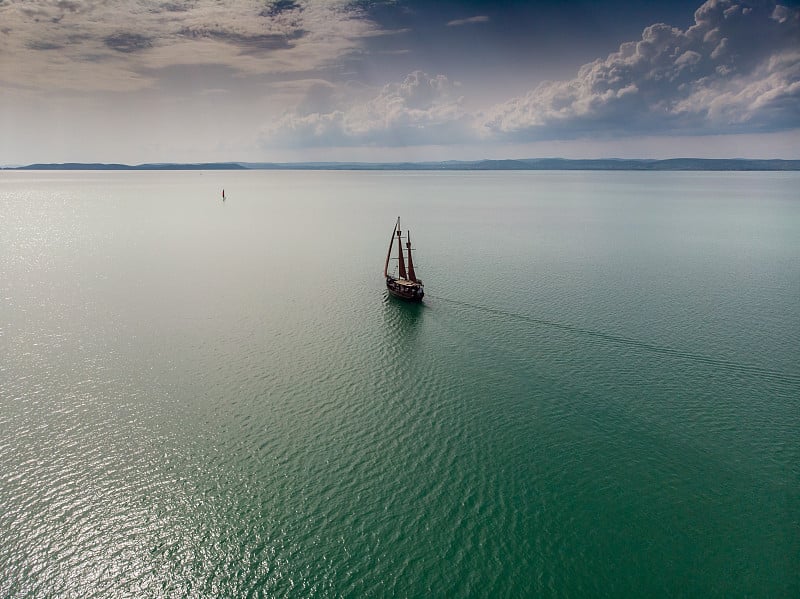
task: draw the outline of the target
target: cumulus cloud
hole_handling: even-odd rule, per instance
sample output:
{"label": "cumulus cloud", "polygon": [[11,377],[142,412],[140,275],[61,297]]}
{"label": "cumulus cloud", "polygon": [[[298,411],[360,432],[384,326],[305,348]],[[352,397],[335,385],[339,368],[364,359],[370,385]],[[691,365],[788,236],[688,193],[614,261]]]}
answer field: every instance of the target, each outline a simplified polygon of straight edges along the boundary
{"label": "cumulus cloud", "polygon": [[223,65],[242,75],[314,71],[323,67],[360,48],[364,39],[381,32],[350,0],[227,0],[174,0],[166,2],[145,0],[1,0],[0,5],[0,85],[32,88],[129,91],[155,85],[158,70],[181,65]]}
{"label": "cumulus cloud", "polygon": [[[310,89],[302,105],[309,109],[287,113],[276,123],[264,129],[264,145],[333,146],[368,145],[395,146],[453,143],[471,138],[469,126],[471,117],[463,110],[459,84],[451,81],[443,75],[431,76],[421,71],[414,71],[401,82],[388,84],[370,94],[361,89],[362,101],[350,104],[347,99],[352,97],[352,89],[347,94],[321,85]],[[324,101],[331,105],[329,110],[315,110],[319,105],[321,91],[324,96]]]}
{"label": "cumulus cloud", "polygon": [[684,31],[664,24],[655,24],[644,30],[640,41],[622,44],[617,52],[583,66],[573,80],[543,83],[528,93],[493,107],[483,117],[484,134],[517,140],[579,137],[596,134],[635,134],[659,132],[694,134],[747,131],[765,131],[799,126],[800,112],[800,12],[774,3],[731,0],[709,0],[695,12],[695,25]]}
{"label": "cumulus cloud", "polygon": [[[309,89],[301,105],[314,105],[314,110],[295,109],[264,130],[268,145],[379,145],[448,144],[491,139],[524,142],[538,140],[661,134],[692,135],[766,131],[798,127],[800,116],[800,11],[773,3],[738,0],[709,0],[696,11],[694,25],[685,30],[658,23],[645,28],[639,41],[623,43],[618,51],[581,67],[575,79],[543,83],[530,92],[475,114],[464,111],[458,87],[444,75],[430,76],[417,70],[400,83],[390,84],[354,102],[353,90]],[[449,23],[455,25],[473,22],[475,18]],[[324,90],[325,104],[318,100]]]}

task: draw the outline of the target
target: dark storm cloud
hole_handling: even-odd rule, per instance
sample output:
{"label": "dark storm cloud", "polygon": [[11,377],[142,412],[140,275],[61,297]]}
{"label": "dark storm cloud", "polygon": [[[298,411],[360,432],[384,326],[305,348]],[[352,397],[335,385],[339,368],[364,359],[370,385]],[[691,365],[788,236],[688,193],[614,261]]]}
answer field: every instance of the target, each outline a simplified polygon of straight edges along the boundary
{"label": "dark storm cloud", "polygon": [[169,2],[160,4],[158,8],[153,10],[153,12],[165,12],[180,13],[188,11],[191,7],[193,3],[185,2],[181,3],[179,2]]}
{"label": "dark storm cloud", "polygon": [[62,11],[75,13],[80,11],[84,8],[85,2],[81,0],[59,0],[53,3],[56,7]]}
{"label": "dark storm cloud", "polygon": [[302,7],[298,3],[293,0],[276,0],[273,2],[269,2],[265,8],[259,13],[259,16],[273,18],[278,16],[286,12],[290,12],[296,10],[302,10]]}
{"label": "dark storm cloud", "polygon": [[59,50],[63,48],[63,45],[55,42],[42,40],[35,40],[37,41],[32,41],[27,44],[26,47],[32,50],[44,51]]}
{"label": "dark storm cloud", "polygon": [[260,34],[250,35],[228,30],[197,27],[180,29],[178,35],[194,39],[208,39],[218,41],[239,47],[244,54],[255,54],[273,50],[286,49],[292,47],[293,43],[302,38],[307,32],[298,29],[285,34]]}
{"label": "dark storm cloud", "polygon": [[103,38],[104,43],[110,48],[118,52],[127,53],[135,53],[150,48],[153,44],[152,39],[141,34],[129,32],[119,32]]}
{"label": "dark storm cloud", "polygon": [[263,35],[235,37],[229,41],[240,47],[242,54],[257,55],[269,51],[279,49],[288,49],[293,47],[297,41],[303,38],[307,32],[297,29],[285,35],[271,35],[267,34]]}

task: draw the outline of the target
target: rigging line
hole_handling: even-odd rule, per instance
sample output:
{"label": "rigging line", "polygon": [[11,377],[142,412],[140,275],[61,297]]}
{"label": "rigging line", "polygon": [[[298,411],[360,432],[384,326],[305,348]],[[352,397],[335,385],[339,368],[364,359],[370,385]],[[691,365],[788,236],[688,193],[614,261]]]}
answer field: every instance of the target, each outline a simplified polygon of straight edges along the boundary
{"label": "rigging line", "polygon": [[761,367],[718,358],[658,345],[644,341],[580,327],[507,311],[501,309],[469,303],[436,295],[427,294],[426,297],[439,300],[495,315],[506,317],[533,324],[557,329],[571,333],[640,349],[655,353],[715,366],[728,371],[749,374],[792,384],[800,384],[800,374],[788,373]]}

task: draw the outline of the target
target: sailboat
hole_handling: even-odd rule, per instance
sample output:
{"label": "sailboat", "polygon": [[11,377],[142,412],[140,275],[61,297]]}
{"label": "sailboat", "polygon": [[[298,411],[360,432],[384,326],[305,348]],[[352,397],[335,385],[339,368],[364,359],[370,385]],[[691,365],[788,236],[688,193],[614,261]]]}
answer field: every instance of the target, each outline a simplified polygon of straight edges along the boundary
{"label": "sailboat", "polygon": [[[424,290],[422,281],[416,277],[413,263],[410,233],[407,232],[405,245],[407,252],[408,267],[406,268],[403,249],[403,239],[398,218],[391,237],[384,270],[384,275],[388,292],[399,298],[409,301],[421,301],[424,295]],[[388,274],[389,264],[395,239],[397,239],[398,249],[397,257],[398,263],[398,277]]]}

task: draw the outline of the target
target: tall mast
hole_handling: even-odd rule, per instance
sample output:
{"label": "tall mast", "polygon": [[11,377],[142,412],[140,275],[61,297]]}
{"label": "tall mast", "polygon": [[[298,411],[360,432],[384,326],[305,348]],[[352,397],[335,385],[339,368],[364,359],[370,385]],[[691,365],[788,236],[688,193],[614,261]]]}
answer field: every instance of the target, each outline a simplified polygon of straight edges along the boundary
{"label": "tall mast", "polygon": [[[406,280],[407,276],[404,260],[402,242],[401,231],[398,227],[396,233],[398,240],[398,251],[399,273],[399,277]],[[398,222],[399,224],[399,217]]]}
{"label": "tall mast", "polygon": [[399,225],[399,216],[394,228],[390,238],[390,243],[385,264],[384,273],[384,277],[388,277],[388,267],[392,249],[393,241],[394,243],[395,232]]}
{"label": "tall mast", "polygon": [[411,245],[410,238],[410,230],[407,234],[407,240],[406,244],[408,255],[408,278],[412,281],[417,282],[412,259]]}

